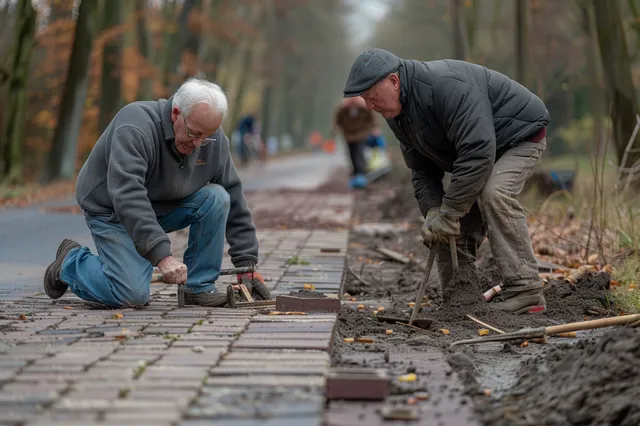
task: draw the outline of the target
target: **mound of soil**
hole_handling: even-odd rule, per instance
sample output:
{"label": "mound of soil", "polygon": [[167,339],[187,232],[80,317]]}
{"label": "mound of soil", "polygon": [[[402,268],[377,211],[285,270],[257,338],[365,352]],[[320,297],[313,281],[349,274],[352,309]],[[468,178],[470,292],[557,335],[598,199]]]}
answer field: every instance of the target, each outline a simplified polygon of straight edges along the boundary
{"label": "mound of soil", "polygon": [[640,328],[619,328],[593,341],[580,341],[572,347],[558,347],[542,358],[530,358],[522,367],[517,384],[502,398],[489,404],[479,406],[485,424],[518,426],[535,424],[554,425],[600,425],[634,426],[640,424]]}
{"label": "mound of soil", "polygon": [[544,291],[547,307],[547,315],[555,320],[564,321],[575,321],[580,320],[583,316],[600,315],[606,310],[611,308],[607,300],[607,290],[609,290],[611,278],[608,273],[599,273],[586,276],[573,287],[563,281],[559,280],[552,281],[545,287]]}
{"label": "mound of soil", "polygon": [[295,296],[301,298],[327,298],[327,296],[323,293],[310,290],[303,289],[301,290],[296,291],[292,291],[288,294],[291,296]]}

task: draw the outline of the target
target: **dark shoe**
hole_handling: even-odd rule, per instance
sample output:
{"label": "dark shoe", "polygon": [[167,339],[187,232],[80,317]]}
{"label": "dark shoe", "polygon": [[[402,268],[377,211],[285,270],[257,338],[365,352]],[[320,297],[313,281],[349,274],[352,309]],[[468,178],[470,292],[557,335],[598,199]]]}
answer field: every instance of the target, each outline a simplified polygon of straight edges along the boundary
{"label": "dark shoe", "polygon": [[47,268],[45,272],[43,281],[45,293],[52,299],[57,299],[63,296],[69,286],[60,279],[60,271],[64,260],[69,251],[76,247],[80,247],[79,243],[70,239],[64,239],[59,246],[56,253],[56,259]]}
{"label": "dark shoe", "polygon": [[504,301],[500,302],[490,303],[492,307],[499,310],[508,311],[517,314],[521,314],[525,313],[530,314],[538,314],[546,311],[546,304],[542,289],[534,289],[515,293]]}
{"label": "dark shoe", "polygon": [[193,305],[197,305],[207,307],[220,307],[224,306],[227,302],[227,297],[226,293],[216,291],[212,292],[207,292],[195,294],[186,292],[185,295],[185,304]]}

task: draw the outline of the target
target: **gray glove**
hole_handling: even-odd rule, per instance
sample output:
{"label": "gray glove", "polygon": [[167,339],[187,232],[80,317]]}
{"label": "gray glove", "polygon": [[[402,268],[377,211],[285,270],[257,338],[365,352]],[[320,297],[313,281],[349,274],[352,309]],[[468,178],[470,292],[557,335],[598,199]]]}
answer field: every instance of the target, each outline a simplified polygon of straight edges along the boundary
{"label": "gray glove", "polygon": [[429,248],[438,243],[447,243],[452,235],[455,239],[460,236],[460,226],[459,219],[464,215],[454,210],[443,204],[439,211],[434,209],[429,211],[426,219],[421,231],[423,239],[423,243]]}

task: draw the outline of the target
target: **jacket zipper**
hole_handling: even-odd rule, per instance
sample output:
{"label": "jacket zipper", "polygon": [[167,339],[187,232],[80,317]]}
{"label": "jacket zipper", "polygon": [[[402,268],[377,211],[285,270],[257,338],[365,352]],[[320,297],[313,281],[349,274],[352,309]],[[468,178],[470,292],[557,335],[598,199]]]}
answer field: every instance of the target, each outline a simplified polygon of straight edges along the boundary
{"label": "jacket zipper", "polygon": [[[405,112],[403,112],[403,119],[401,120],[405,131],[407,134],[412,144],[414,145],[413,148],[416,149],[419,144],[413,132],[412,132],[410,124],[411,120]],[[437,159],[424,145],[420,147],[431,157],[431,161],[437,164]]]}
{"label": "jacket zipper", "polygon": [[179,177],[180,178],[176,179],[176,183],[175,196],[178,196],[181,188],[181,183],[182,179],[181,178],[181,170],[185,168],[184,160],[184,156],[180,156],[179,165],[179,172],[178,170]]}

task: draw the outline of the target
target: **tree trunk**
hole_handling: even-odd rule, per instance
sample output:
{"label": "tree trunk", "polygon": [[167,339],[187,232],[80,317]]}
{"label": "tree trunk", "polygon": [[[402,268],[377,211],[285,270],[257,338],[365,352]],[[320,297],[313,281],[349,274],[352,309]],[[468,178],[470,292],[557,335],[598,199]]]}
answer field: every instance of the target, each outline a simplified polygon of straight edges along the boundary
{"label": "tree trunk", "polygon": [[[638,112],[638,105],[632,78],[619,2],[593,0],[600,52],[602,59],[605,81],[610,107],[610,115],[613,127],[613,138],[619,162],[621,161],[626,147],[636,126],[636,116]],[[640,152],[631,152],[627,158],[626,164],[621,164],[622,167],[632,167],[640,157]],[[635,148],[639,147],[637,136],[631,145]]]}
{"label": "tree trunk", "polygon": [[175,52],[174,63],[179,67],[178,71],[181,76],[182,81],[195,76],[197,73],[197,59],[199,50],[200,34],[193,31],[189,24],[189,15],[201,7],[200,0],[185,0],[183,4],[181,13],[179,19],[180,50]]}
{"label": "tree trunk", "polygon": [[[103,58],[100,95],[99,132],[103,132],[120,108],[121,96],[121,72],[122,50],[122,35],[119,34],[110,38],[105,44],[103,50]],[[104,19],[102,29],[107,30],[120,26],[122,23],[122,0],[105,0],[104,9]]]}
{"label": "tree trunk", "polygon": [[163,11],[163,21],[165,22],[164,29],[162,49],[162,85],[164,89],[163,97],[168,98],[170,95],[172,83],[174,75],[174,62],[172,62],[174,57],[174,52],[177,48],[176,43],[175,25],[168,25],[173,22],[175,18],[175,11],[177,0],[164,0]]}
{"label": "tree trunk", "polygon": [[30,0],[20,0],[15,7],[16,22],[14,40],[14,46],[10,72],[7,108],[0,140],[0,180],[14,182],[21,181],[22,157],[22,149],[24,136],[26,105],[27,107],[27,84],[29,69],[29,65],[33,48],[37,14]]}
{"label": "tree trunk", "polygon": [[154,79],[152,75],[152,66],[153,60],[151,56],[153,51],[150,45],[150,38],[148,34],[145,15],[147,10],[146,5],[148,0],[136,0],[136,14],[137,18],[136,25],[136,35],[138,52],[144,61],[144,71],[141,77],[141,81],[138,86],[138,92],[136,96],[137,100],[149,100],[153,98],[153,83]]}
{"label": "tree trunk", "polygon": [[266,83],[263,88],[261,108],[261,112],[260,115],[262,124],[261,129],[262,136],[265,142],[273,135],[271,124],[269,118],[269,114],[273,89],[269,83]]}
{"label": "tree trunk", "polygon": [[453,59],[465,60],[466,56],[465,48],[464,19],[463,0],[451,0],[451,27],[453,43]]}
{"label": "tree trunk", "polygon": [[586,68],[590,84],[589,96],[591,113],[593,121],[593,149],[597,154],[597,158],[604,158],[606,146],[606,137],[604,121],[604,117],[606,113],[605,106],[605,95],[602,71],[602,63],[599,55],[597,33],[593,8],[591,2],[579,2],[583,17],[583,28],[588,37],[588,41],[585,45]]}
{"label": "tree trunk", "polygon": [[242,55],[238,71],[240,75],[235,92],[235,95],[230,103],[231,113],[230,121],[234,129],[242,111],[242,102],[247,91],[249,78],[252,70],[253,44],[250,40],[244,43],[244,51]]}
{"label": "tree trunk", "polygon": [[64,91],[50,153],[47,171],[43,178],[44,183],[62,178],[69,179],[73,177],[75,173],[76,152],[78,136],[82,121],[88,82],[88,71],[94,35],[94,13],[96,0],[82,0],[79,8],[73,44]]}
{"label": "tree trunk", "polygon": [[529,27],[528,20],[529,13],[528,8],[529,7],[528,0],[517,0],[516,9],[516,70],[516,77],[519,83],[527,87],[529,86],[529,52],[528,31]]}

